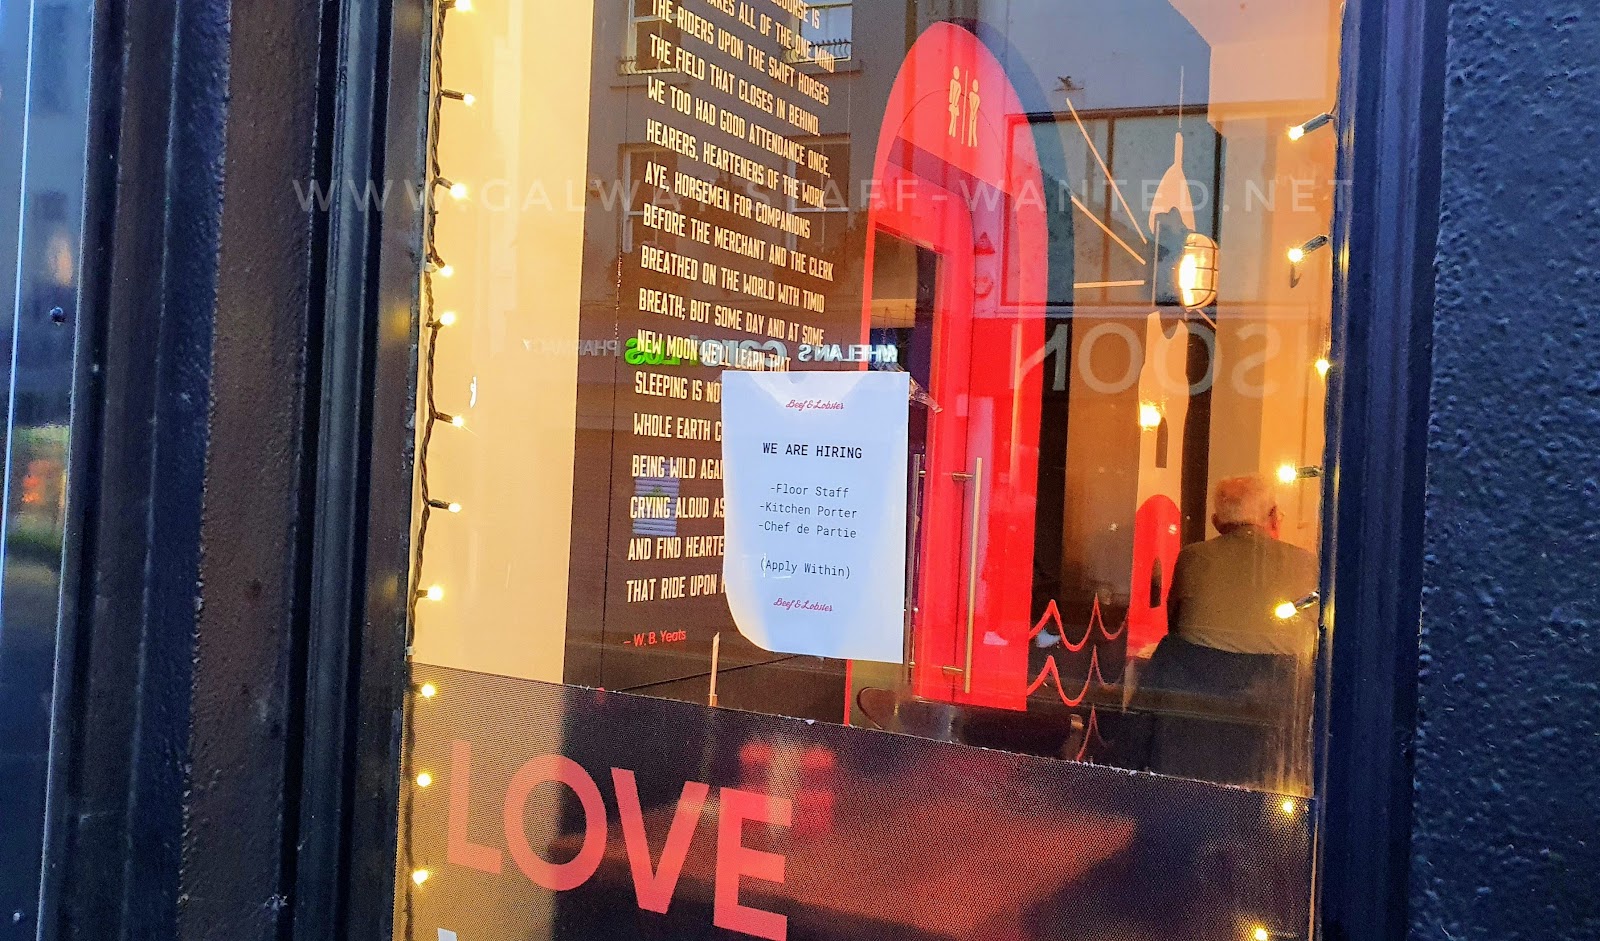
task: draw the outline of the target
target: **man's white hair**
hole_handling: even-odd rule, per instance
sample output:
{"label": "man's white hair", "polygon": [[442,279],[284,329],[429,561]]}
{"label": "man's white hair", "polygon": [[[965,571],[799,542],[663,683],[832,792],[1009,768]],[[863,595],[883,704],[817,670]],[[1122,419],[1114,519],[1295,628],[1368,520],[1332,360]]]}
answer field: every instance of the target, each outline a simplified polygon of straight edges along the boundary
{"label": "man's white hair", "polygon": [[1276,506],[1276,499],[1272,487],[1261,476],[1242,476],[1222,480],[1216,485],[1214,499],[1214,510],[1218,526],[1252,525],[1265,527],[1269,525],[1271,512]]}

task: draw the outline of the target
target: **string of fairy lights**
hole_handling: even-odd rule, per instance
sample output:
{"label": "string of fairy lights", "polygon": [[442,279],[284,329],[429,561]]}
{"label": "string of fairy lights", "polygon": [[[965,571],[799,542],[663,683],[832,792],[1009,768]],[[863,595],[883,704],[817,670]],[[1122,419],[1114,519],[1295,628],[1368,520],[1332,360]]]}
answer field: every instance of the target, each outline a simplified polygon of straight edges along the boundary
{"label": "string of fairy lights", "polygon": [[[1291,286],[1297,285],[1301,278],[1302,266],[1309,256],[1330,244],[1331,238],[1325,234],[1319,234],[1302,244],[1291,247],[1286,253],[1291,269]],[[1317,130],[1333,125],[1336,115],[1330,111],[1325,111],[1300,124],[1288,127],[1287,136],[1291,142],[1298,142]],[[1325,352],[1314,362],[1314,370],[1325,380],[1333,365]],[[1306,474],[1296,473],[1295,479],[1305,476],[1321,476],[1318,474]],[[1284,474],[1280,468],[1280,478]]]}
{"label": "string of fairy lights", "polygon": [[[425,584],[425,551],[434,513],[461,514],[462,504],[434,496],[430,479],[430,459],[436,430],[466,428],[465,416],[441,409],[437,400],[436,363],[441,334],[458,323],[459,315],[453,310],[440,310],[436,288],[438,282],[455,278],[456,270],[439,246],[438,231],[441,195],[457,201],[468,199],[469,187],[446,176],[439,152],[446,102],[474,107],[476,96],[446,86],[444,70],[445,28],[452,14],[473,12],[473,0],[439,0],[434,7],[430,54],[428,126],[426,132],[426,175],[423,196],[424,213],[419,346],[419,387],[421,423],[416,459],[418,479],[418,519],[412,548],[411,592],[407,618],[406,657],[412,659],[420,604],[443,601],[445,592],[440,584]],[[412,725],[408,709],[404,749],[405,775],[420,789],[433,785],[433,776],[424,769],[412,775]],[[405,897],[409,922],[412,889],[427,883],[431,871],[414,863],[409,840],[405,841],[410,882]],[[419,700],[431,700],[439,694],[435,683],[424,682],[412,688]],[[406,797],[404,813],[409,832],[411,801]]]}
{"label": "string of fairy lights", "polygon": [[[1291,287],[1299,285],[1304,265],[1310,255],[1332,244],[1330,235],[1320,234],[1305,242],[1287,249],[1286,256],[1290,264]],[[1320,591],[1315,590],[1300,599],[1282,601],[1275,606],[1272,616],[1283,621],[1288,621],[1319,608],[1322,602]],[[1334,124],[1336,116],[1333,111],[1321,113],[1302,123],[1288,128],[1287,137],[1292,142],[1299,142],[1311,133]],[[1321,479],[1324,470],[1318,466],[1302,466],[1286,463],[1278,468],[1277,475],[1280,483],[1289,484],[1304,480]],[[1272,941],[1276,938],[1293,936],[1259,924],[1248,927],[1246,935],[1250,941]],[[1325,381],[1333,367],[1329,352],[1325,351],[1314,361],[1313,367],[1319,377]],[[1284,797],[1278,807],[1285,817],[1293,818],[1302,809],[1299,801],[1292,797]]]}
{"label": "string of fairy lights", "polygon": [[471,108],[476,100],[473,95],[444,86],[443,44],[446,24],[452,12],[471,12],[472,0],[444,0],[436,6],[432,43],[429,124],[427,135],[427,181],[425,185],[424,253],[421,314],[422,319],[420,391],[423,400],[421,432],[417,455],[420,506],[413,561],[414,585],[409,622],[415,629],[417,603],[443,601],[444,589],[438,584],[422,587],[427,536],[434,511],[461,514],[462,504],[435,498],[430,485],[429,462],[434,435],[441,423],[457,429],[465,428],[465,416],[444,412],[438,405],[435,375],[438,346],[442,331],[455,325],[459,316],[453,311],[438,309],[435,282],[454,278],[456,270],[439,249],[437,234],[441,192],[455,200],[467,199],[468,187],[445,176],[439,151],[445,101],[454,101]]}
{"label": "string of fairy lights", "polygon": [[[1303,243],[1289,248],[1286,253],[1291,272],[1291,286],[1298,286],[1302,276],[1302,267],[1310,256],[1331,244],[1331,236],[1320,234]],[[1276,618],[1287,621],[1318,607],[1321,602],[1320,592],[1314,591],[1304,597],[1280,602],[1272,611]],[[1331,111],[1325,111],[1300,124],[1287,128],[1287,137],[1292,142],[1299,142],[1315,131],[1334,124],[1337,115]],[[1321,466],[1299,466],[1286,462],[1277,469],[1278,482],[1288,485],[1304,480],[1315,480],[1324,476]],[[1315,360],[1313,367],[1320,378],[1325,381],[1333,365],[1328,353],[1324,352]],[[1257,928],[1254,934],[1256,941],[1266,941],[1265,930]],[[1291,803],[1286,801],[1284,808],[1286,813],[1291,811]]]}

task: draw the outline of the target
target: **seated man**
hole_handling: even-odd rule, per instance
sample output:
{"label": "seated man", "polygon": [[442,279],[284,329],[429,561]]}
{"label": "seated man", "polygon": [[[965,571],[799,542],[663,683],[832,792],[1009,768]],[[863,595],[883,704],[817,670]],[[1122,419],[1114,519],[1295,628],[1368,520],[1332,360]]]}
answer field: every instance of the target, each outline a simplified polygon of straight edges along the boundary
{"label": "seated man", "polygon": [[1317,638],[1315,610],[1281,618],[1280,605],[1307,597],[1318,587],[1318,564],[1312,553],[1278,540],[1281,520],[1271,486],[1256,476],[1220,481],[1215,492],[1213,523],[1220,535],[1184,549],[1178,559],[1168,600],[1169,632],[1156,651],[1136,702],[1155,716],[1145,766],[1156,772],[1277,790],[1302,791],[1307,781],[1311,673]]}
{"label": "seated man", "polygon": [[1187,547],[1179,554],[1167,603],[1169,631],[1191,644],[1231,653],[1293,656],[1310,659],[1316,642],[1314,617],[1303,614],[1284,620],[1277,616],[1278,605],[1308,597],[1318,586],[1318,563],[1310,552],[1279,540],[1282,519],[1271,487],[1260,477],[1239,477],[1222,480],[1216,487],[1212,522],[1219,536]]}

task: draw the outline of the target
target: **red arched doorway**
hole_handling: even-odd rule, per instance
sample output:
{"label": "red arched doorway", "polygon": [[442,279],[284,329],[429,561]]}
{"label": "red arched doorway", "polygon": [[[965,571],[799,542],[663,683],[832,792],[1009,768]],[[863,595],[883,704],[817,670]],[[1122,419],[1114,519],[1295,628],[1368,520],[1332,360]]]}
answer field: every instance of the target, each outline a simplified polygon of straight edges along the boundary
{"label": "red arched doorway", "polygon": [[925,698],[1020,709],[1025,707],[1035,527],[1041,387],[1040,369],[1023,364],[1043,343],[1047,274],[1047,219],[1042,176],[1027,115],[999,60],[972,33],[950,24],[935,24],[910,50],[890,96],[876,154],[864,274],[869,295],[863,313],[863,343],[873,326],[872,286],[881,242],[894,239],[916,249],[933,303],[912,328],[922,346],[921,380],[939,409],[927,412],[923,448],[925,472],[918,543],[914,550],[916,612],[912,620],[913,694]]}

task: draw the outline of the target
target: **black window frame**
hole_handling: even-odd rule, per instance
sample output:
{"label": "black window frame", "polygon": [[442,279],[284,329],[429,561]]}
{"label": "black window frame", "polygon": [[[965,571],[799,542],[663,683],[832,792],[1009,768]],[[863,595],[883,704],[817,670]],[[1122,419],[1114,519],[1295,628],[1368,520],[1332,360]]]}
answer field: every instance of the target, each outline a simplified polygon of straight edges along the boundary
{"label": "black window frame", "polygon": [[[251,755],[283,787],[281,820],[248,833],[253,853],[272,843],[282,861],[271,897],[283,900],[269,933],[309,941],[388,941],[393,917],[406,659],[422,219],[399,189],[425,181],[431,0],[295,0],[253,15],[315,36],[280,65],[297,102],[314,98],[313,118],[290,143],[315,154],[311,180],[337,190],[329,205],[302,216],[262,213],[253,231],[184,229],[185,213],[211,213],[212,190],[185,189],[173,161],[218,157],[207,127],[176,124],[172,114],[222,107],[202,73],[230,57],[226,30],[208,30],[193,6],[94,0],[106,28],[95,45],[96,151],[115,155],[92,173],[84,257],[107,271],[86,283],[77,394],[92,406],[75,418],[72,464],[77,521],[67,565],[81,585],[63,604],[64,716],[56,735],[45,898],[46,937],[135,937],[175,921],[182,871],[236,866],[215,847],[183,859],[184,778],[159,762],[191,732],[181,709],[166,727],[120,735],[115,713],[127,704],[187,708],[187,689],[136,688],[125,698],[91,701],[89,692],[122,677],[192,596],[160,593],[140,618],[121,617],[106,599],[139,599],[182,558],[151,575],[133,545],[150,521],[116,516],[117,505],[149,502],[178,522],[195,556],[204,524],[197,507],[166,503],[195,483],[204,458],[163,450],[179,475],[161,480],[148,443],[128,430],[144,420],[193,419],[150,395],[160,357],[210,338],[186,315],[216,303],[176,281],[160,284],[160,320],[152,321],[143,284],[114,274],[152,270],[185,274],[181,259],[252,239],[303,240],[311,261],[305,298],[276,285],[307,325],[299,507],[288,523],[298,536],[276,549],[301,586],[281,613],[287,666],[274,691],[287,704],[287,762]],[[1322,936],[1339,941],[1376,941],[1402,935],[1406,927],[1425,463],[1447,0],[1347,0],[1339,117],[1341,198],[1335,220],[1334,370],[1329,385],[1335,416],[1323,505],[1334,508],[1326,533],[1330,687],[1320,719],[1322,818],[1316,863]],[[264,69],[275,48],[237,33],[230,66]],[[88,805],[122,814],[122,831],[92,830],[72,813]],[[129,867],[127,836],[133,829],[165,846],[164,853]],[[347,197],[372,181],[396,194],[377,213]],[[177,677],[202,688],[220,681],[205,663]],[[202,394],[229,363],[194,365]],[[162,655],[192,666],[180,644]],[[245,899],[210,898],[208,911]],[[161,810],[155,819],[134,819],[147,806]]]}
{"label": "black window frame", "polygon": [[[1442,123],[1446,0],[1347,0],[1345,10],[1338,131],[1341,194],[1334,219],[1334,257],[1349,261],[1336,269],[1333,330],[1337,368],[1330,377],[1331,435],[1323,505],[1336,508],[1323,537],[1329,633],[1339,640],[1324,646],[1324,692],[1319,720],[1321,821],[1315,866],[1321,936],[1339,941],[1381,941],[1405,932],[1410,842],[1411,750],[1416,702],[1417,639],[1422,585],[1421,555],[1433,296],[1433,260],[1438,228],[1439,154]],[[356,727],[374,733],[363,742],[358,783],[367,798],[392,798],[401,766],[397,736],[408,669],[401,648],[376,638],[404,636],[404,610],[393,601],[406,569],[384,571],[373,568],[365,582],[367,657],[358,686]],[[411,402],[396,402],[394,381],[414,378],[391,350],[380,360],[369,452],[384,476],[373,476],[367,565],[403,562],[393,537],[411,531],[410,471],[389,472],[383,458],[412,453]],[[397,816],[368,812],[351,836],[353,873],[363,879],[346,925],[349,938],[387,939],[393,895]],[[409,71],[390,71],[389,153],[415,158],[426,86],[396,88]],[[393,251],[380,258],[381,310],[393,310],[415,292],[415,259]],[[394,24],[407,24],[403,41],[390,40],[392,48],[422,49],[428,20],[423,0],[395,0]],[[410,244],[412,219],[404,216],[384,222],[385,244]]]}

